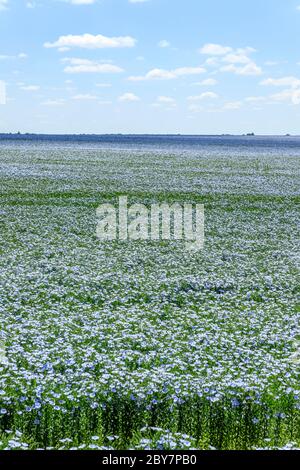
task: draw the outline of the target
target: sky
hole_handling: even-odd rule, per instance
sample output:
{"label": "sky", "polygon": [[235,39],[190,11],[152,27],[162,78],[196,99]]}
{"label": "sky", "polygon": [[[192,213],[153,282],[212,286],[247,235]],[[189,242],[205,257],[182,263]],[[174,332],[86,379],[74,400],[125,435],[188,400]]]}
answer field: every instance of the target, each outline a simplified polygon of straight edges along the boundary
{"label": "sky", "polygon": [[221,134],[225,133],[240,134],[251,132],[258,134],[300,134],[300,0],[56,0],[0,0],[0,132],[69,133],[92,133]]}

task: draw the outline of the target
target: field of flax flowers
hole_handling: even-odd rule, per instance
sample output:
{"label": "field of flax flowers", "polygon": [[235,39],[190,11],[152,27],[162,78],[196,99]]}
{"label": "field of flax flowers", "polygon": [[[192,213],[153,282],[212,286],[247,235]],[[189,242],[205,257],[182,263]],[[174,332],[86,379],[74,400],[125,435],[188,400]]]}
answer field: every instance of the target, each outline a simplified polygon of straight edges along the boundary
{"label": "field of flax flowers", "polygon": [[[218,449],[297,448],[300,444],[300,395],[298,349],[300,308],[297,299],[299,292],[299,156],[294,153],[230,151],[226,148],[213,148],[210,152],[111,148],[44,144],[0,145],[0,305],[2,357],[0,368],[0,449]],[[101,243],[96,237],[96,208],[103,202],[117,203],[118,195],[128,195],[129,201],[149,204],[156,201],[205,203],[206,228],[205,250],[192,254],[185,250],[181,241]]]}

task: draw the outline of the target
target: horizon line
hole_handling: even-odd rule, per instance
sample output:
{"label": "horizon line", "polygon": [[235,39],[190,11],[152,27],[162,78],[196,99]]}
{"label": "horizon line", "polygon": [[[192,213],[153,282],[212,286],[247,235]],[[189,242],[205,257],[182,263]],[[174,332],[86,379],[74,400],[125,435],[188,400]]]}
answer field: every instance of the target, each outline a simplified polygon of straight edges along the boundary
{"label": "horizon line", "polygon": [[51,133],[21,132],[0,132],[0,138],[4,136],[50,136],[48,137],[55,136],[76,136],[80,137],[85,136],[125,136],[135,136],[168,137],[176,137],[180,136],[185,137],[300,137],[300,134],[285,133],[281,134],[259,134],[252,132],[240,134],[228,133],[206,134],[196,134],[174,133],[165,133],[161,134],[157,133],[123,133],[119,132],[115,133]]}

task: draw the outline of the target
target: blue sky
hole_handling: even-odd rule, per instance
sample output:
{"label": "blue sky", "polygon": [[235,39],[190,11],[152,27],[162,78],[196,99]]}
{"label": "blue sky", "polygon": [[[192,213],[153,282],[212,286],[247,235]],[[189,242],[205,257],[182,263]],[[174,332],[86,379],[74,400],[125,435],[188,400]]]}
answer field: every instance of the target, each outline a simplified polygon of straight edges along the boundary
{"label": "blue sky", "polygon": [[300,133],[300,54],[299,43],[300,21],[300,0],[137,0],[0,0],[0,104],[0,132],[75,133],[170,133],[209,134],[254,132],[258,134]]}

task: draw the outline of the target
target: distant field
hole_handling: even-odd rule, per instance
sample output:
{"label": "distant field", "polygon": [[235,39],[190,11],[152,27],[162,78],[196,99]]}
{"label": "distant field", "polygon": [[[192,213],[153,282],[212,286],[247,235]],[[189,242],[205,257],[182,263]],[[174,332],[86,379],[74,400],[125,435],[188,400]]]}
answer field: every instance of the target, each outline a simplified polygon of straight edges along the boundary
{"label": "distant field", "polygon": [[[300,447],[300,372],[299,287],[299,157],[273,154],[260,156],[217,151],[207,154],[196,152],[162,152],[146,150],[101,150],[94,148],[67,148],[42,145],[0,148],[0,309],[2,348],[6,359],[0,367],[0,448],[74,448],[235,449]],[[205,250],[192,254],[185,250],[181,241],[102,243],[96,238],[96,208],[103,202],[117,203],[118,195],[128,195],[129,201],[147,204],[162,201],[203,203],[205,207]]]}

